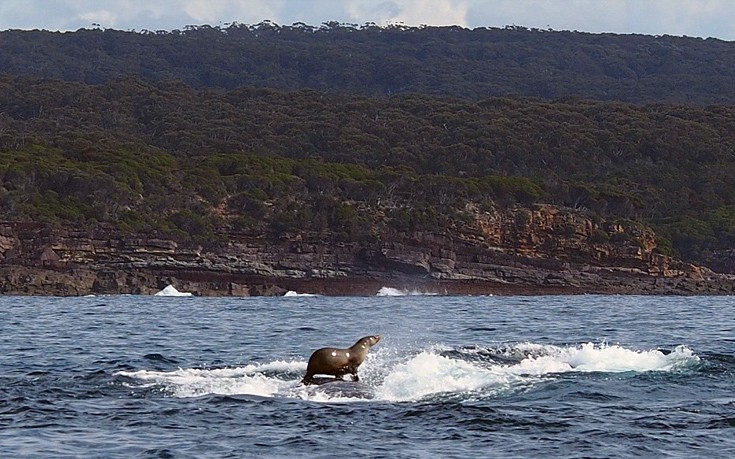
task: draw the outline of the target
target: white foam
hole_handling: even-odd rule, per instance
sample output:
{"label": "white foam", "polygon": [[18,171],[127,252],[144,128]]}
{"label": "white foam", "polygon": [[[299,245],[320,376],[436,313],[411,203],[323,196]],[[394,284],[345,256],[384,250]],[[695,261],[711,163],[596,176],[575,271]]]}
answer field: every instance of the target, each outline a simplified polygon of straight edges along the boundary
{"label": "white foam", "polygon": [[188,292],[181,292],[171,285],[169,285],[162,290],[156,293],[155,296],[174,296],[178,297],[183,296],[192,296],[192,293]]}
{"label": "white foam", "polygon": [[396,288],[382,286],[375,296],[406,296],[429,295],[436,295],[435,293],[427,292],[423,292],[415,289],[413,290],[404,290]]}
{"label": "white foam", "polygon": [[[381,401],[415,401],[433,395],[479,393],[482,397],[525,390],[541,382],[568,372],[642,372],[657,371],[670,372],[684,369],[700,360],[688,347],[680,346],[667,354],[658,350],[637,351],[614,345],[586,343],[581,345],[561,346],[522,343],[497,350],[483,349],[466,352],[475,355],[470,361],[442,355],[440,348],[433,347],[411,355],[397,354],[394,349],[387,348],[371,354],[360,368],[361,381],[374,389],[374,393],[362,395],[358,392],[344,395],[315,386],[303,387],[299,383],[306,368],[306,361],[275,361],[265,364],[255,364],[223,369],[180,369],[173,371],[157,371],[145,370],[117,373],[138,380],[137,386],[163,385],[165,392],[177,397],[194,397],[210,394],[300,398],[320,402],[340,402],[371,399]],[[512,357],[517,363],[502,364],[491,358],[478,360],[475,356],[484,354]]]}
{"label": "white foam", "polygon": [[218,369],[180,369],[172,371],[157,371],[143,370],[131,372],[121,371],[116,374],[141,380],[146,385],[158,384],[162,385],[176,397],[194,397],[211,394],[224,395],[245,395],[274,396],[285,387],[292,386],[293,382],[266,375],[267,372],[296,372],[303,373],[306,368],[305,362],[295,362],[276,361],[263,365],[248,365],[241,367]]}
{"label": "white foam", "polygon": [[569,371],[584,372],[624,372],[671,371],[699,359],[690,349],[684,346],[679,346],[670,353],[666,354],[659,350],[640,351],[627,349],[617,345],[586,343],[579,346],[545,346],[529,344],[520,345],[518,349],[531,354],[517,366],[517,370],[529,374],[537,374],[560,373]]}
{"label": "white foam", "polygon": [[378,398],[391,401],[403,401],[416,400],[432,394],[473,391],[492,384],[507,386],[509,379],[518,379],[511,375],[506,375],[492,370],[479,367],[471,363],[441,356],[431,351],[425,351],[406,362],[398,365],[386,376],[383,383],[378,392]]}
{"label": "white foam", "polygon": [[295,291],[288,291],[282,296],[287,297],[308,297],[317,296],[316,294],[304,293],[299,293]]}

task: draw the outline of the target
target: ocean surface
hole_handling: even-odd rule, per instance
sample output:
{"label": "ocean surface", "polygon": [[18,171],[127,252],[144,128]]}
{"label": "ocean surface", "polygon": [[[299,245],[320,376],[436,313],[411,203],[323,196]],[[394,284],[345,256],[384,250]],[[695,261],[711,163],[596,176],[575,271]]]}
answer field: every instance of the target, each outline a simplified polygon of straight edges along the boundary
{"label": "ocean surface", "polygon": [[[497,458],[632,458],[735,458],[735,297],[559,296],[431,296],[383,288],[379,297],[330,297],[291,295],[278,298],[209,298],[170,296],[0,297],[0,457],[201,458],[276,457]],[[347,347],[369,333],[384,337],[359,369],[360,381],[303,387],[299,384],[311,352],[323,346]]]}

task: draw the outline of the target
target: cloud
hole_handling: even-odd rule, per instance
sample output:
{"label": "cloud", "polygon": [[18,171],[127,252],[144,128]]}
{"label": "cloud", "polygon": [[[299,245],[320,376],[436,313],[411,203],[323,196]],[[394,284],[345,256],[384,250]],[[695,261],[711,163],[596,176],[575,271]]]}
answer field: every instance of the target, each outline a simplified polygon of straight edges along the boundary
{"label": "cloud", "polygon": [[653,34],[685,35],[706,37],[711,36],[722,37],[731,40],[735,39],[735,11],[731,0],[652,0],[646,4],[643,12],[648,18],[634,17],[631,10],[631,20],[637,28],[644,27],[654,30]]}
{"label": "cloud", "polygon": [[76,12],[75,6],[70,5],[66,5],[62,2],[54,1],[45,2],[41,0],[5,0],[0,3],[0,30],[11,29],[39,29],[64,30],[67,18],[73,17]]}
{"label": "cloud", "polygon": [[476,0],[471,2],[468,14],[470,27],[516,25],[543,29],[550,28],[557,30],[575,30],[593,32],[636,33],[655,35],[685,35],[706,37],[715,36],[725,39],[735,39],[735,11],[730,0],[570,0],[564,1],[542,0]]}
{"label": "cloud", "polygon": [[402,7],[401,13],[391,20],[411,25],[452,25],[467,26],[468,1],[443,0],[439,1],[425,0],[401,1]]}
{"label": "cloud", "polygon": [[114,27],[117,22],[117,16],[113,13],[109,11],[105,10],[95,11],[85,12],[80,15],[80,18],[91,23],[98,23],[110,27]]}
{"label": "cloud", "polygon": [[550,28],[558,30],[590,30],[599,31],[607,25],[614,27],[625,23],[627,15],[625,1],[609,0],[570,0],[563,2],[531,0],[498,0],[494,1],[474,1],[467,13],[472,27],[479,27],[483,26],[500,27],[508,25],[513,25],[545,29]]}
{"label": "cloud", "polygon": [[403,23],[407,25],[455,25],[466,26],[467,20],[468,2],[455,0],[403,0],[385,1],[377,3],[361,0],[346,1],[346,9],[349,16],[357,23],[373,22],[380,25],[386,25],[392,23]]}
{"label": "cloud", "polygon": [[236,0],[186,0],[184,10],[188,16],[198,24],[206,23],[212,25],[227,22],[258,23],[264,20],[273,20],[280,15],[279,11],[283,8],[283,1]]}
{"label": "cloud", "polygon": [[376,4],[357,0],[347,2],[347,9],[351,17],[364,23],[369,22],[373,22],[377,24],[385,22],[397,16],[401,13],[401,8],[395,1],[383,1]]}

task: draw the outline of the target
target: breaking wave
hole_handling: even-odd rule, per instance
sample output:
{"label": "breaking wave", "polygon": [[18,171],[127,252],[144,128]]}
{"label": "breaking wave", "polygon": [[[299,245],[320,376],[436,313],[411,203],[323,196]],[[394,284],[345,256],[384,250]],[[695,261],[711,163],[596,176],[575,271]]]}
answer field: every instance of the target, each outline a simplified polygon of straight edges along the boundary
{"label": "breaking wave", "polygon": [[299,292],[289,290],[282,296],[287,297],[310,297],[317,296],[319,295],[308,293],[297,293]]}
{"label": "breaking wave", "polygon": [[371,353],[360,368],[361,383],[331,383],[320,386],[301,386],[300,381],[306,368],[306,361],[286,361],[278,360],[268,363],[216,369],[180,369],[172,371],[121,371],[116,374],[124,379],[123,383],[136,390],[152,390],[174,397],[195,397],[207,395],[249,395],[265,397],[284,397],[329,402],[371,400],[390,402],[415,401],[437,396],[484,397],[496,397],[532,390],[536,385],[569,374],[600,372],[607,373],[683,372],[696,370],[701,359],[687,346],[679,346],[669,352],[657,349],[640,351],[613,345],[589,343],[561,346],[530,343],[519,343],[500,347],[475,347],[445,348],[437,346],[402,355],[387,346]]}
{"label": "breaking wave", "polygon": [[432,295],[438,295],[435,293],[427,292],[416,290],[407,290],[384,286],[377,292],[376,296],[409,296]]}

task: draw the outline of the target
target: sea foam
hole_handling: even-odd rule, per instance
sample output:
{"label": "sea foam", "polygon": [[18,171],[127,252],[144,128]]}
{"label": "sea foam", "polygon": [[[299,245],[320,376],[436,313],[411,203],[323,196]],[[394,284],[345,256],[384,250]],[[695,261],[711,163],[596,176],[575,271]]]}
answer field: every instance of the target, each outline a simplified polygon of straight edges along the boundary
{"label": "sea foam", "polygon": [[192,293],[188,292],[181,292],[176,289],[173,285],[168,285],[163,289],[155,294],[155,296],[171,296],[175,297],[188,296],[192,296]]}
{"label": "sea foam", "polygon": [[368,397],[354,396],[344,397],[321,390],[317,386],[303,387],[299,382],[306,368],[306,362],[277,360],[266,364],[254,364],[222,369],[180,369],[172,371],[122,371],[120,375],[135,379],[143,386],[161,385],[165,392],[177,397],[195,397],[209,394],[299,398],[322,402],[341,402],[367,399],[391,402],[414,401],[437,395],[459,395],[473,393],[488,397],[528,390],[538,383],[559,377],[568,372],[586,373],[595,372],[672,372],[685,369],[701,360],[688,347],[680,346],[669,352],[657,350],[634,350],[615,345],[589,343],[565,346],[520,343],[502,348],[481,348],[471,351],[488,358],[458,358],[446,355],[447,348],[436,346],[409,354],[397,355],[394,349],[384,349],[370,354],[360,369],[361,381],[375,391]]}
{"label": "sea foam", "polygon": [[383,286],[379,290],[375,296],[408,296],[431,295],[436,295],[436,293],[426,292],[420,291],[415,289],[411,290],[407,290],[390,287]]}

